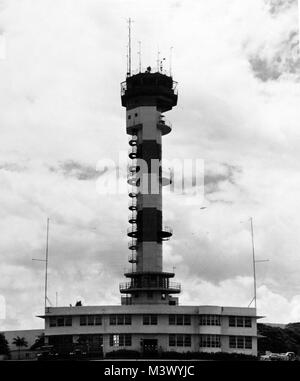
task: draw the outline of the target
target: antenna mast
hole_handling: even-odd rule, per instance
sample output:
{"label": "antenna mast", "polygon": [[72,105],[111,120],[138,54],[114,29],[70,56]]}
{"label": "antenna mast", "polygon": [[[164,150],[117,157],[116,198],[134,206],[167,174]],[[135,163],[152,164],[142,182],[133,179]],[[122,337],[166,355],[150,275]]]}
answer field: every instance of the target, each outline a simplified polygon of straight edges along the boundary
{"label": "antenna mast", "polygon": [[127,76],[131,76],[131,25],[132,21],[130,17],[128,20],[128,69]]}
{"label": "antenna mast", "polygon": [[169,74],[171,78],[172,76],[172,57],[173,47],[171,47],[170,50],[169,66]]}
{"label": "antenna mast", "polygon": [[48,217],[47,219],[47,229],[46,246],[46,251],[45,268],[45,299],[44,304],[45,302],[45,310],[47,306],[47,297],[48,279],[48,258],[49,240],[49,223],[50,219]]}
{"label": "antenna mast", "polygon": [[257,308],[257,304],[256,289],[256,264],[255,255],[254,242],[254,238],[253,221],[253,217],[251,217],[250,220],[251,232],[252,246],[252,250],[253,268],[253,278],[254,292],[254,296],[249,305],[248,304],[248,308],[252,303],[254,300],[254,307]]}
{"label": "antenna mast", "polygon": [[157,55],[157,72],[161,71],[160,70],[160,52],[158,48]]}
{"label": "antenna mast", "polygon": [[139,46],[139,50],[138,52],[139,58],[139,73],[141,73],[141,41],[138,42]]}

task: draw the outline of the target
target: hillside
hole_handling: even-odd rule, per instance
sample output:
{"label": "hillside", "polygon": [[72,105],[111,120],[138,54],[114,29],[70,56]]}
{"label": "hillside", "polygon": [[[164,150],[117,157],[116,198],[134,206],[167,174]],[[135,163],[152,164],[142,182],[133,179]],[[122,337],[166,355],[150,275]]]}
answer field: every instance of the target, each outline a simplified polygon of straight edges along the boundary
{"label": "hillside", "polygon": [[267,350],[276,353],[281,353],[290,351],[294,352],[300,356],[300,322],[297,323],[292,323],[288,324],[285,328],[273,327],[263,324],[258,324],[258,334],[264,336],[264,338],[259,338],[258,343],[258,349],[259,353],[263,353]]}

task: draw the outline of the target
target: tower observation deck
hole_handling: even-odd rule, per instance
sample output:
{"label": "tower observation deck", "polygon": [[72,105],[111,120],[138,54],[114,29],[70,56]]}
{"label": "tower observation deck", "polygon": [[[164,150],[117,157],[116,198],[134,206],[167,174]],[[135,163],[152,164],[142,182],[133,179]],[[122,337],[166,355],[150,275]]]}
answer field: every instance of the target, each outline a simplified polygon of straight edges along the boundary
{"label": "tower observation deck", "polygon": [[130,252],[128,259],[132,269],[124,274],[130,281],[120,284],[120,292],[126,295],[122,297],[122,304],[178,304],[178,299],[170,295],[181,292],[181,284],[169,281],[175,276],[174,272],[164,272],[162,250],[163,241],[169,240],[172,235],[172,228],[163,226],[162,207],[162,186],[170,184],[171,179],[163,177],[161,168],[162,148],[162,136],[171,132],[172,126],[165,118],[163,114],[177,105],[177,83],[171,77],[158,72],[152,73],[149,66],[146,71],[127,77],[126,81],[121,83],[121,98],[122,106],[126,107],[126,131],[129,136],[129,151],[128,155],[131,160],[128,170],[128,183],[132,188],[129,193],[129,226],[127,235],[131,238],[128,245]]}

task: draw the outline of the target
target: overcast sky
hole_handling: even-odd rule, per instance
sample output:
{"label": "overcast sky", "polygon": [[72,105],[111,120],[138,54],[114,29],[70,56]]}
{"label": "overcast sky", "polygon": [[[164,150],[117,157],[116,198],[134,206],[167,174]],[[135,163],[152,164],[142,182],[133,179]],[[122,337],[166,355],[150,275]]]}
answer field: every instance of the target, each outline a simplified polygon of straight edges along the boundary
{"label": "overcast sky", "polygon": [[0,329],[40,328],[44,322],[35,316],[43,311],[43,262],[34,262],[31,258],[43,258],[45,253],[46,219],[50,216],[49,277],[49,298],[54,306],[57,292],[59,305],[73,304],[80,299],[85,305],[120,304],[119,282],[124,281],[123,270],[128,267],[127,258],[128,196],[124,194],[107,196],[97,193],[97,182],[111,175],[110,171],[96,171],[97,162],[102,159],[117,159],[120,151],[127,151],[128,143],[125,127],[125,111],[120,104],[120,84],[126,73],[127,18],[132,17],[133,69],[138,67],[138,40],[142,41],[142,66],[155,65],[157,49],[163,57],[169,58],[169,48],[173,46],[173,74],[179,85],[179,105],[166,116],[173,124],[173,132],[163,138],[163,157],[170,159],[203,159],[205,168],[205,202],[185,202],[190,196],[167,194],[164,198],[164,223],[174,228],[173,238],[164,245],[164,268],[170,271],[175,265],[176,279],[182,283],[181,304],[248,306],[253,296],[252,253],[249,217],[254,216],[256,258],[271,261],[257,264],[258,314],[266,316],[265,321],[285,323],[300,320],[300,218],[300,106],[300,69],[297,1],[293,0],[166,0],[162,1],[90,0],[0,0],[0,35],[2,47],[0,62],[0,300],[6,304],[6,318],[0,321]]}

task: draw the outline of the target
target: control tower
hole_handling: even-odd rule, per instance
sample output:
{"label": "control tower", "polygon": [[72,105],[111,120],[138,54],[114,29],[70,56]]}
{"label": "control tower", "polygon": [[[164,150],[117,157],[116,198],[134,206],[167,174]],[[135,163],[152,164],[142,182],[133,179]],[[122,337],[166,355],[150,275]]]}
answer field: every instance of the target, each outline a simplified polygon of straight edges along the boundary
{"label": "control tower", "polygon": [[159,71],[153,73],[150,66],[146,71],[133,75],[128,75],[126,81],[121,83],[121,98],[122,106],[126,107],[126,131],[129,136],[129,156],[131,162],[128,168],[128,183],[131,187],[129,194],[129,222],[128,235],[130,239],[128,246],[130,253],[128,259],[132,269],[125,273],[128,282],[120,284],[120,292],[126,295],[121,298],[123,304],[161,304],[178,305],[178,299],[170,295],[180,293],[181,289],[180,284],[169,280],[174,277],[175,273],[163,271],[163,242],[170,239],[172,235],[172,228],[163,225],[162,200],[162,186],[170,184],[171,179],[163,176],[161,165],[162,153],[162,137],[170,133],[172,129],[171,125],[165,118],[164,113],[172,109],[177,103],[177,84],[171,76],[166,75]]}

